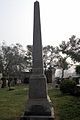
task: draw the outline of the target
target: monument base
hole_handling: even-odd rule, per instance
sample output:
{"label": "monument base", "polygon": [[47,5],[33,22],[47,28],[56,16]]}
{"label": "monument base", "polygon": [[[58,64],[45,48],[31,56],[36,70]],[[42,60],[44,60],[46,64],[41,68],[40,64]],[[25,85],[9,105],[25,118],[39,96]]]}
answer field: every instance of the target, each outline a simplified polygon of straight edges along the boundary
{"label": "monument base", "polygon": [[54,117],[50,116],[25,116],[20,119],[22,120],[54,120]]}
{"label": "monument base", "polygon": [[51,101],[50,101],[49,97],[46,99],[29,99],[29,101],[28,101],[26,109],[24,113],[23,117],[21,117],[21,120],[54,120],[54,113]]}

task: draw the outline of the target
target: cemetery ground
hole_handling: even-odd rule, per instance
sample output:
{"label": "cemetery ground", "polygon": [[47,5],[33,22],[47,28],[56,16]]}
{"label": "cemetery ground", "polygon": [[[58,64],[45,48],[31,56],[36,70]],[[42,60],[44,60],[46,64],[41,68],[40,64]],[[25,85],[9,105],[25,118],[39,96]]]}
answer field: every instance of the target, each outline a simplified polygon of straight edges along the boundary
{"label": "cemetery ground", "polygon": [[[8,88],[0,88],[0,120],[19,120],[19,116],[21,116],[23,114],[25,107],[28,91],[28,85],[17,85],[14,90],[9,91]],[[53,87],[49,85],[49,95],[52,101],[54,107],[55,115],[55,120],[80,120],[80,97],[78,97],[67,95],[62,94],[58,88],[53,89]]]}

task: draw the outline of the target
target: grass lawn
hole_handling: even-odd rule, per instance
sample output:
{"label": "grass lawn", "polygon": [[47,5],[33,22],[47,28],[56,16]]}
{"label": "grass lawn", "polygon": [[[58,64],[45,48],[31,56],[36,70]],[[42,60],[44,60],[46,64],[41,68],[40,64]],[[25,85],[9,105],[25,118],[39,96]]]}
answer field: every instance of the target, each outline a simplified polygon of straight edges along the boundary
{"label": "grass lawn", "polygon": [[[0,89],[0,120],[20,120],[16,118],[20,116],[24,113],[23,112],[25,107],[25,105],[27,98],[28,87],[25,86],[27,85],[20,85],[15,87],[15,90],[9,91],[8,92],[8,88],[2,89]],[[55,113],[55,120],[80,120],[80,97],[75,97],[67,95],[63,95],[59,90],[60,89],[53,89],[49,88],[49,95],[52,101],[54,107]]]}
{"label": "grass lawn", "polygon": [[25,103],[27,98],[26,94],[27,94],[26,86],[24,85],[18,85],[20,86],[16,86],[14,90],[9,91],[8,88],[1,88],[0,91],[0,120],[17,120],[19,119],[15,119],[20,116],[21,116],[21,115],[24,110]]}
{"label": "grass lawn", "polygon": [[55,90],[52,89],[50,90],[49,91],[49,95],[52,101],[54,107],[55,115],[55,120],[80,120],[80,97],[71,96],[69,95],[65,95],[61,94],[61,93],[59,89],[53,89]]}

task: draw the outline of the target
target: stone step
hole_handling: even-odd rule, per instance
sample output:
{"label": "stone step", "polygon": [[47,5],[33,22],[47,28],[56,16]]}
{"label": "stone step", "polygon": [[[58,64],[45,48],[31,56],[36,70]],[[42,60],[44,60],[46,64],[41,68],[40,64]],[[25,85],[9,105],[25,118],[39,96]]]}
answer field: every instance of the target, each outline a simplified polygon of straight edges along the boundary
{"label": "stone step", "polygon": [[20,120],[54,120],[54,116],[22,116]]}

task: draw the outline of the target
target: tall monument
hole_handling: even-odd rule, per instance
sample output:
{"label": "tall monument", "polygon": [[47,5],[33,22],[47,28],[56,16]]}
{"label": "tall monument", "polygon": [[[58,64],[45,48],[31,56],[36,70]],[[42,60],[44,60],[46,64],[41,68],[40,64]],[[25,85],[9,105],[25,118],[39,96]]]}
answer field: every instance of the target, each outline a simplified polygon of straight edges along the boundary
{"label": "tall monument", "polygon": [[32,74],[30,78],[29,87],[29,97],[28,101],[24,115],[23,120],[54,120],[54,113],[52,105],[48,95],[47,88],[47,84],[46,77],[44,73],[43,65],[42,48],[42,44],[41,31],[40,16],[40,12],[39,3],[37,0],[34,4],[34,21],[33,38],[33,61]]}

